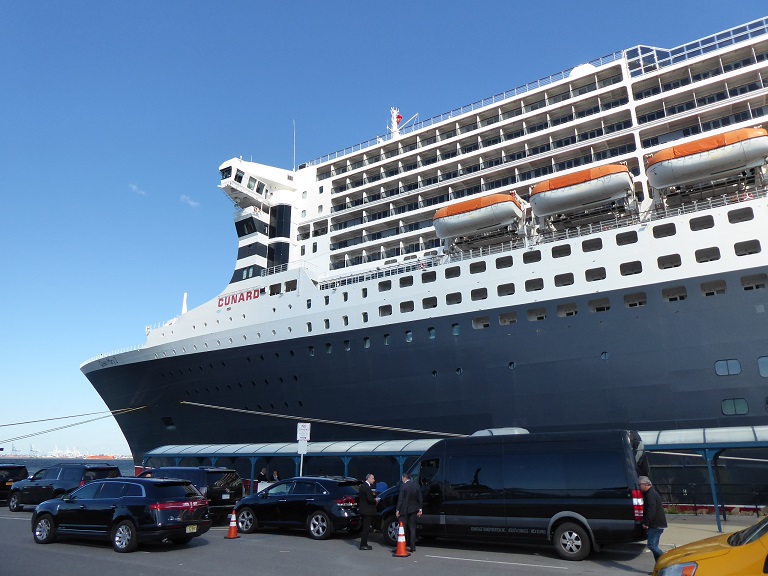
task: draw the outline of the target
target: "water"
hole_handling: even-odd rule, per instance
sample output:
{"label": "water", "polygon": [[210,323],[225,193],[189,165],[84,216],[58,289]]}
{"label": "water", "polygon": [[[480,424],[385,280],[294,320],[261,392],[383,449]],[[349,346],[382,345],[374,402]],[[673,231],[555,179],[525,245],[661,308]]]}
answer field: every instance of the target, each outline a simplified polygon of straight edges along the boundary
{"label": "water", "polygon": [[117,466],[122,476],[135,476],[133,459],[99,460],[67,459],[45,458],[25,458],[4,458],[0,459],[0,464],[22,464],[26,466],[30,475],[41,469],[57,464],[62,463],[108,464]]}

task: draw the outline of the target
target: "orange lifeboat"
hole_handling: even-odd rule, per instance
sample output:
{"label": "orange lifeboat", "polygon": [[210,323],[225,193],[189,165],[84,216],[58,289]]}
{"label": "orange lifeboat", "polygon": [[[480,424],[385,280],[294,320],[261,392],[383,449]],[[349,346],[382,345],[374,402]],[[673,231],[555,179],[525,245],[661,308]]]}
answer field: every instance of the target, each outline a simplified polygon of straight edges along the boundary
{"label": "orange lifeboat", "polygon": [[556,214],[581,211],[616,200],[624,198],[632,188],[632,177],[627,166],[619,164],[612,164],[580,171],[541,182],[531,188],[530,199],[534,215],[538,217],[550,216]]}
{"label": "orange lifeboat", "polygon": [[440,239],[480,233],[516,223],[523,218],[523,210],[519,199],[515,195],[503,194],[493,194],[486,196],[472,199],[439,209],[432,220],[437,235]]}
{"label": "orange lifeboat", "polygon": [[735,175],[745,170],[762,165],[768,156],[768,131],[761,128],[744,128],[704,138],[664,149],[646,158],[646,175],[651,186],[658,189],[704,181],[720,179]]}

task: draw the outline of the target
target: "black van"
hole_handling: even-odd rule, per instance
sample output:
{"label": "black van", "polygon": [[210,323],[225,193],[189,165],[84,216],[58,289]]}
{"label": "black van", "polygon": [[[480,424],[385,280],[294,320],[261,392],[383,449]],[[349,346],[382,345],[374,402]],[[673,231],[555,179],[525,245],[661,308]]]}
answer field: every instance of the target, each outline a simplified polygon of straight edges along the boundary
{"label": "black van", "polygon": [[[423,496],[423,514],[417,521],[417,534],[424,537],[480,538],[519,543],[552,543],[560,557],[571,560],[581,560],[604,543],[631,542],[646,539],[642,528],[643,502],[638,483],[638,472],[648,473],[638,433],[618,430],[588,432],[491,435],[441,440],[428,449],[411,468],[412,480],[420,485]],[[395,515],[399,485],[382,493],[378,508],[385,541],[392,546],[396,543],[398,524]]]}
{"label": "black van", "polygon": [[176,478],[190,480],[195,486],[209,501],[209,509],[213,522],[219,522],[227,519],[234,509],[236,504],[244,495],[244,490],[241,478],[236,470],[219,467],[159,467],[146,470],[140,473],[139,477]]}

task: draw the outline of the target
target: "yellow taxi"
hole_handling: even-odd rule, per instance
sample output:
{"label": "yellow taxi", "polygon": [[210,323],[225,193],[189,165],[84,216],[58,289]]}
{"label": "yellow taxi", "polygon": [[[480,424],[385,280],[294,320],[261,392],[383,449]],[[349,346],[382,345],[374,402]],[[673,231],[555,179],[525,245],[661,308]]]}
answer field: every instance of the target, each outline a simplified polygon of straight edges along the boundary
{"label": "yellow taxi", "polygon": [[768,570],[768,516],[752,526],[738,532],[725,535],[720,535],[688,544],[671,550],[663,554],[656,564],[653,572],[653,576],[741,576],[765,574]]}

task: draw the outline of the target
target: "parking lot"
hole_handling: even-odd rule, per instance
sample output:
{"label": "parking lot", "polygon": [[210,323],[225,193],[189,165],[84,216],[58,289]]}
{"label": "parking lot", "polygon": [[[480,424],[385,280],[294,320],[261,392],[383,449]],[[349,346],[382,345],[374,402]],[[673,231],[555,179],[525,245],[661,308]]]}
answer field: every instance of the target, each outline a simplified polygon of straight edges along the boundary
{"label": "parking lot", "polygon": [[327,541],[314,541],[301,532],[263,531],[227,540],[228,526],[216,526],[205,535],[182,547],[160,544],[142,545],[136,553],[124,554],[115,553],[109,544],[68,540],[46,545],[34,544],[30,527],[31,507],[13,514],[4,506],[0,511],[0,540],[3,544],[2,574],[45,573],[116,576],[150,576],[233,574],[247,573],[277,575],[310,574],[314,576],[338,576],[342,574],[412,573],[415,569],[427,574],[440,574],[445,576],[498,575],[538,576],[556,574],[614,575],[618,572],[626,574],[648,574],[653,564],[652,556],[644,550],[644,543],[617,546],[602,551],[581,562],[570,562],[559,559],[550,547],[535,549],[438,540],[420,544],[414,554],[407,558],[393,557],[391,548],[383,544],[380,534],[374,533],[369,540],[373,547],[372,551],[358,551],[359,540],[351,535],[337,534]]}

